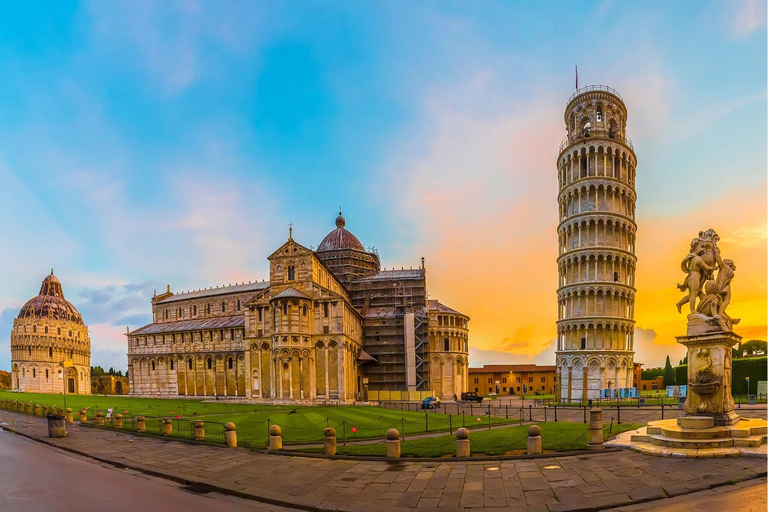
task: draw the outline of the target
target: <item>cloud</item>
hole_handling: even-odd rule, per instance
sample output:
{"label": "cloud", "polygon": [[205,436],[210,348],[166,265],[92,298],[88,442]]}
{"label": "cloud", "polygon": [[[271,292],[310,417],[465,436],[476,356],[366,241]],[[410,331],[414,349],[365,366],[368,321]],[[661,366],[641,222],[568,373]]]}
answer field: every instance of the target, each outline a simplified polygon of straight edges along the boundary
{"label": "cloud", "polygon": [[757,30],[766,26],[766,2],[763,0],[740,0],[731,4],[734,8],[734,12],[731,29],[734,36],[738,38],[744,38],[750,35]]}
{"label": "cloud", "polygon": [[95,1],[88,4],[89,15],[92,19],[96,46],[111,58],[124,57],[131,67],[145,67],[168,95],[180,92],[204,76],[216,73],[218,60],[231,57],[253,49],[272,27],[268,22],[273,7],[247,2],[215,5],[191,0],[156,2],[150,0],[126,1],[106,3]]}
{"label": "cloud", "polygon": [[150,308],[152,295],[158,286],[155,282],[149,281],[141,284],[111,285],[100,288],[85,288],[79,291],[79,296],[85,300],[76,304],[78,310],[87,324],[103,324],[124,327],[129,324],[134,328],[152,321]]}

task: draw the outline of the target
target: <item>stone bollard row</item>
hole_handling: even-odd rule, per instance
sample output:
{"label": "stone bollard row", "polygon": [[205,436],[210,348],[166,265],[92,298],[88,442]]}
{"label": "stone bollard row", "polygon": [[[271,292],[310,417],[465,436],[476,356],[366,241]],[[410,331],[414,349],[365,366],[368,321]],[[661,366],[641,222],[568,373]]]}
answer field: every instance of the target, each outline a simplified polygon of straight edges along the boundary
{"label": "stone bollard row", "polygon": [[604,449],[603,437],[602,418],[601,416],[602,410],[598,408],[594,408],[589,410],[590,416],[589,439],[587,448],[590,450],[600,450]]}
{"label": "stone bollard row", "polygon": [[528,430],[527,449],[527,455],[542,454],[542,445],[541,430],[540,426],[536,425],[531,425]]}
{"label": "stone bollard row", "polygon": [[283,445],[282,441],[281,428],[279,425],[274,424],[269,427],[269,446],[268,451],[281,450]]}
{"label": "stone bollard row", "polygon": [[198,420],[193,423],[194,429],[194,440],[205,440],[205,434],[204,421]]}
{"label": "stone bollard row", "polygon": [[386,444],[386,449],[387,457],[392,458],[399,458],[401,453],[400,440],[400,434],[397,429],[392,428],[387,431],[386,436],[387,439]]}
{"label": "stone bollard row", "polygon": [[470,457],[470,451],[469,430],[463,427],[456,430],[456,436],[457,440],[456,443],[456,457]]}
{"label": "stone bollard row", "polygon": [[329,427],[324,429],[324,452],[326,456],[332,456],[336,455],[336,433],[335,428]]}
{"label": "stone bollard row", "polygon": [[233,448],[237,447],[236,426],[233,422],[229,422],[224,425],[225,433],[226,443],[228,447]]}

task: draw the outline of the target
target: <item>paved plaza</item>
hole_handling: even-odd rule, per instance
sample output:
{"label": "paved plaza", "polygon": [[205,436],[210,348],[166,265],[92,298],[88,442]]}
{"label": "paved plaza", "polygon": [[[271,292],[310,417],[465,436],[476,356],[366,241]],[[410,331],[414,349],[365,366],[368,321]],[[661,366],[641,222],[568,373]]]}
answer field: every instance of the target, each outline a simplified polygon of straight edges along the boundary
{"label": "paved plaza", "polygon": [[496,461],[458,462],[446,461],[414,462],[364,461],[263,454],[242,448],[234,449],[175,441],[71,425],[69,438],[48,439],[46,421],[42,418],[0,410],[0,426],[55,446],[104,461],[182,482],[204,486],[270,503],[312,510],[438,510],[442,511],[495,510],[505,507],[526,511],[602,510],[659,500],[659,506],[672,497],[766,477],[765,458],[733,458],[713,460],[699,460],[653,457],[629,451],[594,453],[577,456]]}

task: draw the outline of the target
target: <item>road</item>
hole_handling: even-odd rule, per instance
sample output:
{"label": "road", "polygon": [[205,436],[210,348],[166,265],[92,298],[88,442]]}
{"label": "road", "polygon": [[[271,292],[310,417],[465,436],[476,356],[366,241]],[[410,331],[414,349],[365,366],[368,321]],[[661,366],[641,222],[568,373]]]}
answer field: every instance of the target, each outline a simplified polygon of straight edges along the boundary
{"label": "road", "polygon": [[767,484],[762,484],[721,493],[707,491],[705,495],[698,497],[687,497],[681,496],[672,503],[664,505],[663,501],[647,503],[638,507],[633,507],[636,511],[674,512],[765,512],[768,505],[766,498]]}
{"label": "road", "polygon": [[0,509],[4,512],[97,511],[134,512],[138,510],[161,510],[165,512],[199,510],[208,512],[243,511],[283,512],[293,510],[215,493],[199,494],[184,489],[180,484],[129,470],[120,469],[71,454],[2,430],[0,437]]}

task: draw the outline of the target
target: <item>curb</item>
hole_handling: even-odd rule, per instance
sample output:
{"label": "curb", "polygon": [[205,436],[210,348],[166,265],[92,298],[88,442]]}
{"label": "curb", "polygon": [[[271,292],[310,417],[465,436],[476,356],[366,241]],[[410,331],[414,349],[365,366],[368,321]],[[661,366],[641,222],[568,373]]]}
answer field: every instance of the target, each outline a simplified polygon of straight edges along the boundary
{"label": "curb", "polygon": [[[253,494],[221,486],[214,482],[199,478],[194,480],[170,473],[164,473],[143,466],[121,462],[97,456],[75,449],[55,444],[45,439],[24,433],[14,428],[3,425],[2,429],[12,433],[49,446],[122,469],[129,469],[184,485],[195,491],[213,492],[292,509],[304,510],[316,512],[358,512],[364,508],[370,511],[370,507],[343,506],[324,507],[320,505],[315,505],[304,499],[297,497],[290,501],[275,497]],[[625,502],[608,504],[576,509],[585,512],[605,510],[623,506],[653,502],[663,503],[663,500],[673,497],[665,491],[666,497],[649,497]],[[705,490],[768,477],[768,469],[740,480],[731,480],[724,482],[715,482],[711,485],[681,493],[675,493],[674,497],[695,493]],[[389,463],[399,461],[409,462],[416,461],[405,458],[398,459],[376,458],[377,461]],[[482,460],[469,458],[455,459],[464,462],[470,461],[482,462]],[[398,511],[414,510],[410,508],[391,508],[387,510]],[[420,461],[427,461],[436,462],[432,459],[421,459]],[[623,451],[619,447],[610,452]],[[583,455],[586,453],[579,453],[573,455]],[[553,505],[566,503],[560,502]],[[600,453],[609,452],[605,450]],[[587,452],[593,454],[597,452]],[[560,454],[554,456],[564,456]],[[341,459],[346,457],[336,457]]]}

